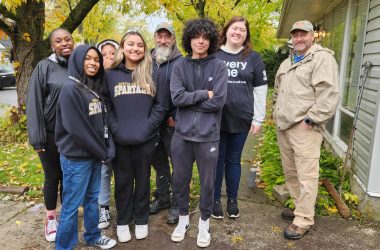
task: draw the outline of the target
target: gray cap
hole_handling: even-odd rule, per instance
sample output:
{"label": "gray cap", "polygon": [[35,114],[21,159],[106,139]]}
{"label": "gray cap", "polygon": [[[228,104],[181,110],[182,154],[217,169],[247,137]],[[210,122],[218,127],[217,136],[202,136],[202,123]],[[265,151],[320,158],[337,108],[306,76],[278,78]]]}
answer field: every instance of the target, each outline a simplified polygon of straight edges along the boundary
{"label": "gray cap", "polygon": [[314,31],[313,26],[311,22],[307,20],[302,20],[304,21],[298,21],[294,23],[291,29],[290,33],[291,33],[295,30],[302,30],[308,32],[312,32]]}
{"label": "gray cap", "polygon": [[155,33],[161,29],[164,29],[168,31],[172,34],[175,35],[175,33],[172,25],[166,22],[161,22],[163,23],[158,24],[154,32]]}

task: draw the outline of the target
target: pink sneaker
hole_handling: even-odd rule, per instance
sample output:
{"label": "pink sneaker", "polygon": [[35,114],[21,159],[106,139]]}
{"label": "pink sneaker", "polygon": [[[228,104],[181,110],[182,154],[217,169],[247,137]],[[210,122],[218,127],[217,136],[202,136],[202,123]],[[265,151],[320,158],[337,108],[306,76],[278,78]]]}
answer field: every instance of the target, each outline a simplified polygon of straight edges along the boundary
{"label": "pink sneaker", "polygon": [[45,223],[45,237],[47,241],[51,242],[55,241],[57,229],[58,224],[57,220],[53,216],[49,216],[47,219],[47,220]]}

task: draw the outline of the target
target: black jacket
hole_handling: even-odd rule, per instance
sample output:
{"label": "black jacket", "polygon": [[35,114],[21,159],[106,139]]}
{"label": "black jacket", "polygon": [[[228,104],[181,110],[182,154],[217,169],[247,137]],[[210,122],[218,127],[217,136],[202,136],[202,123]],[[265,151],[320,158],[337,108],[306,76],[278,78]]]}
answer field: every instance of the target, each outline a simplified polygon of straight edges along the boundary
{"label": "black jacket", "polygon": [[[175,135],[187,140],[198,142],[207,142],[218,141],[220,137],[221,112],[226,99],[227,87],[227,69],[225,63],[214,56],[215,55],[211,55],[206,58],[198,59],[185,58],[176,63],[173,69],[170,85],[170,89],[173,103],[177,107],[176,118]],[[213,91],[214,95],[212,98],[208,98],[208,91]]]}
{"label": "black jacket", "polygon": [[[69,158],[87,158],[100,160],[104,160],[114,158],[114,146],[112,140],[112,136],[106,131],[107,121],[105,106],[102,101],[99,95],[81,83],[84,59],[89,49],[96,49],[87,45],[80,45],[74,51],[69,60],[69,78],[63,87],[58,101],[55,137],[59,153]],[[104,72],[101,70],[94,78],[102,78]],[[105,136],[106,132],[108,135],[108,140]]]}
{"label": "black jacket", "polygon": [[104,94],[107,100],[107,104],[110,114],[110,127],[116,143],[123,146],[132,145],[136,145],[144,143],[158,135],[160,125],[165,119],[168,109],[168,104],[169,100],[167,88],[166,84],[158,85],[156,89],[156,95],[153,96],[148,93],[137,84],[132,82],[132,71],[128,69],[121,63],[117,68],[106,70],[107,86]]}
{"label": "black jacket", "polygon": [[47,133],[54,133],[56,110],[57,103],[60,91],[64,83],[67,79],[68,73],[67,65],[61,62],[59,64],[55,54],[52,55],[38,63],[31,76],[29,81],[26,102],[27,128],[29,137],[29,141],[35,150],[44,148],[46,144]]}
{"label": "black jacket", "polygon": [[179,61],[182,57],[181,53],[175,45],[174,47],[171,54],[168,59],[168,60],[160,64],[157,63],[156,58],[155,50],[153,48],[152,53],[152,57],[154,61],[153,65],[153,69],[154,73],[153,76],[155,77],[155,81],[158,85],[162,84],[166,84],[167,86],[167,91],[168,91],[167,95],[169,99],[169,110],[165,119],[164,118],[165,122],[169,117],[173,117],[174,120],[175,118],[175,114],[176,108],[173,103],[170,96],[170,80],[174,64]]}

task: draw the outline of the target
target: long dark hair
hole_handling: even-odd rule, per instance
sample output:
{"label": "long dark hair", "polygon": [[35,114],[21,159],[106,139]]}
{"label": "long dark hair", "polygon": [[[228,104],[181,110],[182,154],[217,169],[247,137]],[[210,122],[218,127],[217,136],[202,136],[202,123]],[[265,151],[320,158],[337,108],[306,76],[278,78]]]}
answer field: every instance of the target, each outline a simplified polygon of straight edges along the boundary
{"label": "long dark hair", "polygon": [[233,16],[229,21],[224,27],[221,31],[219,37],[219,47],[226,44],[227,40],[227,36],[226,35],[227,31],[231,25],[237,22],[244,22],[245,27],[247,31],[247,34],[246,39],[243,44],[243,58],[247,56],[250,52],[252,48],[252,46],[250,36],[250,32],[248,20],[241,16]]}

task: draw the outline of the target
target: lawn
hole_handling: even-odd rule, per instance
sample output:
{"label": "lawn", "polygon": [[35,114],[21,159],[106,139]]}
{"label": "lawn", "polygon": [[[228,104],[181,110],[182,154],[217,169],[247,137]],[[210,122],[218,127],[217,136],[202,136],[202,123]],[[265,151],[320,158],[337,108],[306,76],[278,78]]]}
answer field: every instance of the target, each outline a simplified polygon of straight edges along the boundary
{"label": "lawn", "polygon": [[28,186],[29,188],[27,195],[30,198],[39,198],[41,194],[40,190],[44,179],[42,167],[39,161],[38,155],[34,151],[31,146],[26,143],[15,143],[11,144],[0,145],[1,149],[0,152],[0,185],[7,186]]}
{"label": "lawn", "polygon": [[[25,186],[29,187],[29,190],[22,198],[27,200],[42,199],[42,190],[44,179],[43,169],[38,156],[26,140],[26,120],[24,115],[19,116],[14,108],[10,108],[7,112],[5,117],[0,117],[0,131],[1,135],[0,148],[0,186]],[[194,165],[193,172],[193,176],[191,184],[190,197],[190,205],[191,209],[195,208],[198,202],[199,196],[199,180],[197,168]],[[151,192],[155,191],[155,172],[152,168],[151,175]],[[113,181],[111,186],[114,186]]]}

